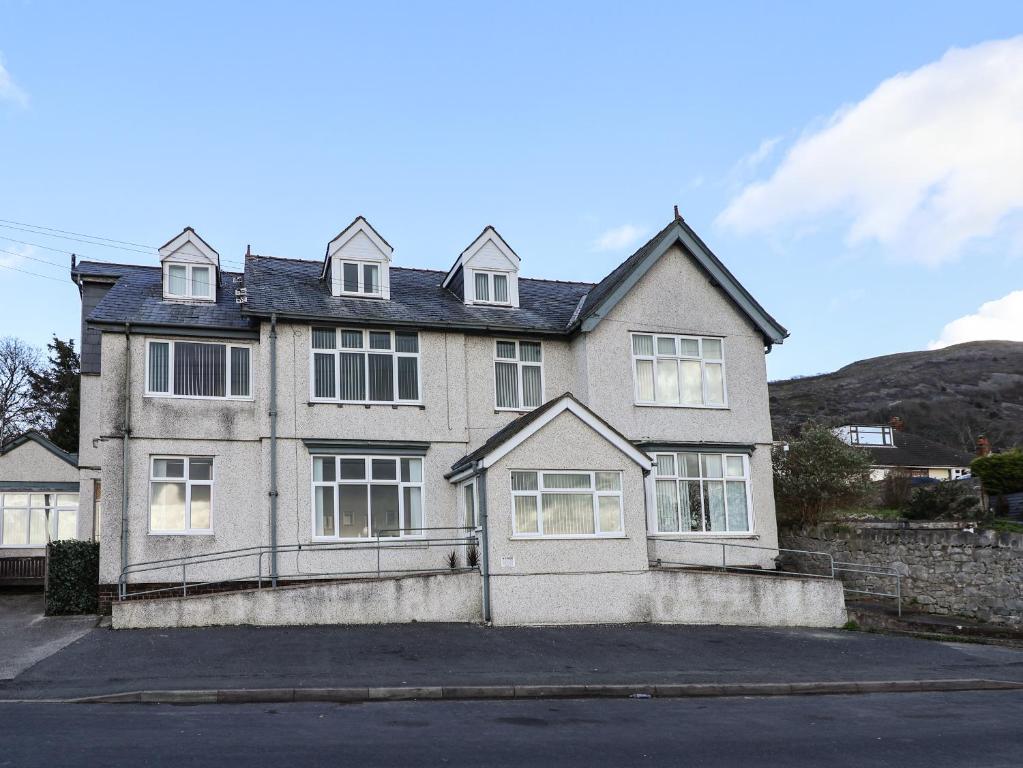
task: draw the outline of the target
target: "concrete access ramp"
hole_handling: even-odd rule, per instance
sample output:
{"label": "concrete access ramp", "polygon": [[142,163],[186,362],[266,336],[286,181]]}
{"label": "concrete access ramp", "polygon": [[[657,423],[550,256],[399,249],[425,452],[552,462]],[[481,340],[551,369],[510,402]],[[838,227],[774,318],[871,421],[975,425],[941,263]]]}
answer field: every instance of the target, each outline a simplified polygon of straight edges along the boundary
{"label": "concrete access ramp", "polygon": [[172,598],[137,599],[115,602],[112,607],[112,626],[116,629],[199,627],[234,625],[274,626],[297,625],[349,625],[421,622],[482,623],[481,577],[478,571],[338,581],[271,588],[241,590]]}

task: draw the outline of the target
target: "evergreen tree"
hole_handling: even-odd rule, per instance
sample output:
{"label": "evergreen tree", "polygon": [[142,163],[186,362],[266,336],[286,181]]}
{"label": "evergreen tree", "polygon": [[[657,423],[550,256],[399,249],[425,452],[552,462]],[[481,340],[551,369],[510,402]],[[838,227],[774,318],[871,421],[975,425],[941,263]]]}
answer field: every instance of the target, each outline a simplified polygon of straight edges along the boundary
{"label": "evergreen tree", "polygon": [[73,339],[66,342],[55,336],[48,346],[50,353],[47,367],[40,371],[31,373],[31,392],[35,408],[47,425],[47,436],[57,445],[68,452],[77,453],[79,436],[80,386],[80,358],[75,348]]}

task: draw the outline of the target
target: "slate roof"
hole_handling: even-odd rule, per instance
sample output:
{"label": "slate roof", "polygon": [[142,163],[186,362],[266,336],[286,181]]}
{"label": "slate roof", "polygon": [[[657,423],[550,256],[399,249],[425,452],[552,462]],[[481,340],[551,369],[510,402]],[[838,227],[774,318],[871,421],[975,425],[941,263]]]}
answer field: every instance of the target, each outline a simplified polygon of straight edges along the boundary
{"label": "slate roof", "polygon": [[895,445],[890,447],[880,446],[854,446],[870,453],[875,466],[918,467],[967,467],[974,457],[969,454],[919,436],[895,430],[893,434]]}
{"label": "slate roof", "polygon": [[120,277],[87,317],[88,322],[108,324],[122,324],[129,321],[133,324],[169,327],[197,327],[236,330],[253,330],[259,326],[256,321],[243,315],[234,295],[235,284],[233,278],[242,276],[238,273],[222,272],[217,291],[217,301],[188,303],[163,300],[162,268],[157,266],[121,265],[84,261],[78,264],[73,274],[80,277]]}
{"label": "slate roof", "polygon": [[329,284],[319,278],[323,268],[319,262],[250,255],[246,260],[245,282],[248,294],[246,313],[264,316],[276,313],[280,316],[341,321],[363,324],[409,325],[564,334],[581,299],[593,285],[588,283],[576,283],[519,278],[519,308],[486,307],[465,305],[453,292],[440,287],[446,273],[442,271],[390,267],[390,300],[330,296]]}

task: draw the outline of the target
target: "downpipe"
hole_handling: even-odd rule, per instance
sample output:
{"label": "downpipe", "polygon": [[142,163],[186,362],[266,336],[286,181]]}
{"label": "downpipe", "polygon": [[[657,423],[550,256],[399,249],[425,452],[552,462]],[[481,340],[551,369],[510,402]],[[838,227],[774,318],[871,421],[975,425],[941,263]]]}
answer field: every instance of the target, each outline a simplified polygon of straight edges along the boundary
{"label": "downpipe", "polygon": [[269,414],[270,424],[270,488],[269,492],[270,510],[270,578],[272,587],[276,587],[278,575],[277,540],[277,505],[278,495],[277,472],[277,320],[275,312],[270,319],[270,406]]}
{"label": "downpipe", "polygon": [[488,519],[487,506],[486,469],[478,468],[476,492],[479,504],[481,555],[480,562],[482,581],[482,607],[484,623],[489,625],[491,621],[491,599],[489,553]]}
{"label": "downpipe", "polygon": [[121,570],[123,575],[128,563],[128,541],[129,529],[128,520],[129,498],[129,443],[131,431],[131,402],[132,398],[131,383],[131,371],[132,361],[130,331],[130,323],[125,323],[124,328],[126,350],[125,355],[124,396],[124,406],[122,430],[122,494],[120,552]]}

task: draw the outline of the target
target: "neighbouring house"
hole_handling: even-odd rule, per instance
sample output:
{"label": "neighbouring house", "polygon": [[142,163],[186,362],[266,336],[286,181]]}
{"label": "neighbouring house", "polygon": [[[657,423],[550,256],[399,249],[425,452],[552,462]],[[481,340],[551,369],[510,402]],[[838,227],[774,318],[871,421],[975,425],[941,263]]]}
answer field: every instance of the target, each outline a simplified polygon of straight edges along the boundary
{"label": "neighbouring house", "polygon": [[90,538],[93,524],[79,515],[79,476],[77,456],[64,451],[39,432],[29,431],[0,447],[0,584],[42,583],[42,562],[47,542],[59,539]]}
{"label": "neighbouring house", "polygon": [[[132,266],[82,261],[72,271],[82,297],[81,504],[90,511],[100,486],[107,502],[99,520],[102,592],[110,595],[120,581],[132,589],[257,577],[301,584],[318,579],[447,569],[451,554],[461,567],[476,554],[457,543],[478,536],[482,575],[483,618],[507,624],[669,620],[689,610],[696,620],[715,621],[715,605],[769,604],[760,589],[789,589],[790,579],[760,579],[779,587],[686,587],[704,592],[690,594],[650,577],[659,562],[721,562],[720,542],[742,543],[729,562],[771,570],[777,547],[765,354],[789,335],[741,285],[679,216],[597,284],[528,278],[520,274],[521,256],[488,225],[455,259],[448,272],[397,266],[395,248],[360,216],[328,242],[323,259],[289,259],[246,253],[241,269],[227,269],[216,250],[188,227],[159,249],[160,264]],[[273,621],[305,602],[294,587],[289,600],[255,621]],[[837,615],[829,602],[819,620],[833,624]],[[378,612],[381,592],[361,605]]]}
{"label": "neighbouring house", "polygon": [[847,425],[836,428],[835,434],[850,445],[867,451],[872,456],[872,479],[882,480],[893,471],[905,472],[914,478],[928,478],[936,480],[956,480],[968,475],[970,463],[973,457],[966,453],[917,435],[905,432],[902,420],[894,416],[888,425]]}

